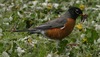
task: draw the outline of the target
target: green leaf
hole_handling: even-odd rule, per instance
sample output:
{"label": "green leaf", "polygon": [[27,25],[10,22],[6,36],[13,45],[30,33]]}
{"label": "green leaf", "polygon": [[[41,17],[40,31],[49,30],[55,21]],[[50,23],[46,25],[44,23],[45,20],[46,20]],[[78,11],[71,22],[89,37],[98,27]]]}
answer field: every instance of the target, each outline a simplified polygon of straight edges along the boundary
{"label": "green leaf", "polygon": [[99,37],[99,36],[96,30],[92,29],[87,29],[86,34],[87,39],[88,43],[89,43],[93,44],[94,42],[95,39],[96,41]]}
{"label": "green leaf", "polygon": [[3,50],[3,43],[0,43],[0,54]]}
{"label": "green leaf", "polygon": [[59,43],[58,53],[63,53],[65,50],[66,46],[68,42],[67,40],[64,40]]}

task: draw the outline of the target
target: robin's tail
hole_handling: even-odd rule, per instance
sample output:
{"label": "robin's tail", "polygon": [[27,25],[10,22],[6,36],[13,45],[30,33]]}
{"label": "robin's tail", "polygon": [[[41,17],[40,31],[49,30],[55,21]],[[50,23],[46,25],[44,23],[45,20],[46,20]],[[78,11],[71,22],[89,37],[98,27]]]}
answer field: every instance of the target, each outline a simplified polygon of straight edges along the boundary
{"label": "robin's tail", "polygon": [[34,30],[15,30],[12,32],[29,32],[31,34],[40,33],[40,30],[32,29]]}

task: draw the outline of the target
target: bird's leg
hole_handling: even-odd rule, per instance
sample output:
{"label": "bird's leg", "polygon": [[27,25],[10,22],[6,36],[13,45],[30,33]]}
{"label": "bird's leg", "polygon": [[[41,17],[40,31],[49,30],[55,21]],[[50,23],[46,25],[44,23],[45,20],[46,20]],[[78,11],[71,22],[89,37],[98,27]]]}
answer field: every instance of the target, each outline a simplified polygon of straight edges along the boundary
{"label": "bird's leg", "polygon": [[55,46],[56,51],[55,54],[56,54],[60,51],[57,49],[61,48],[59,47],[60,41],[61,40],[56,40],[56,44],[55,42],[56,48]]}
{"label": "bird's leg", "polygon": [[56,40],[56,48],[59,48],[59,45],[60,41],[58,40]]}

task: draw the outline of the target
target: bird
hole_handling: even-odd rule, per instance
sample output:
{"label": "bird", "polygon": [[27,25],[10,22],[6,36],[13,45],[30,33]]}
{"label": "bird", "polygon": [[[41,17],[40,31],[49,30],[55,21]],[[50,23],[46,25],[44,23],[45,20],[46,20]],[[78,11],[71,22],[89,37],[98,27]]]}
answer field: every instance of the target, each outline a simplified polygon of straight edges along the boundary
{"label": "bird", "polygon": [[32,34],[41,34],[47,37],[48,38],[56,40],[61,40],[68,36],[70,33],[71,35],[71,33],[73,30],[74,29],[77,17],[81,16],[82,17],[83,16],[83,12],[80,8],[76,7],[70,7],[64,14],[59,17],[49,21],[43,24],[42,24],[39,26],[32,28],[30,28],[26,30],[16,30],[13,32],[28,32]]}

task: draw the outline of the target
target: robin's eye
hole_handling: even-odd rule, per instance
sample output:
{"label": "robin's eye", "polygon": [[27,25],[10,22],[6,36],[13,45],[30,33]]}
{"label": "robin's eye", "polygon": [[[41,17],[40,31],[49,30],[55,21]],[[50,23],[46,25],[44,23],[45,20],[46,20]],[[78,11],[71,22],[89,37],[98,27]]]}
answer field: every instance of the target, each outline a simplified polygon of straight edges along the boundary
{"label": "robin's eye", "polygon": [[79,10],[77,8],[75,11],[76,14],[79,14]]}

